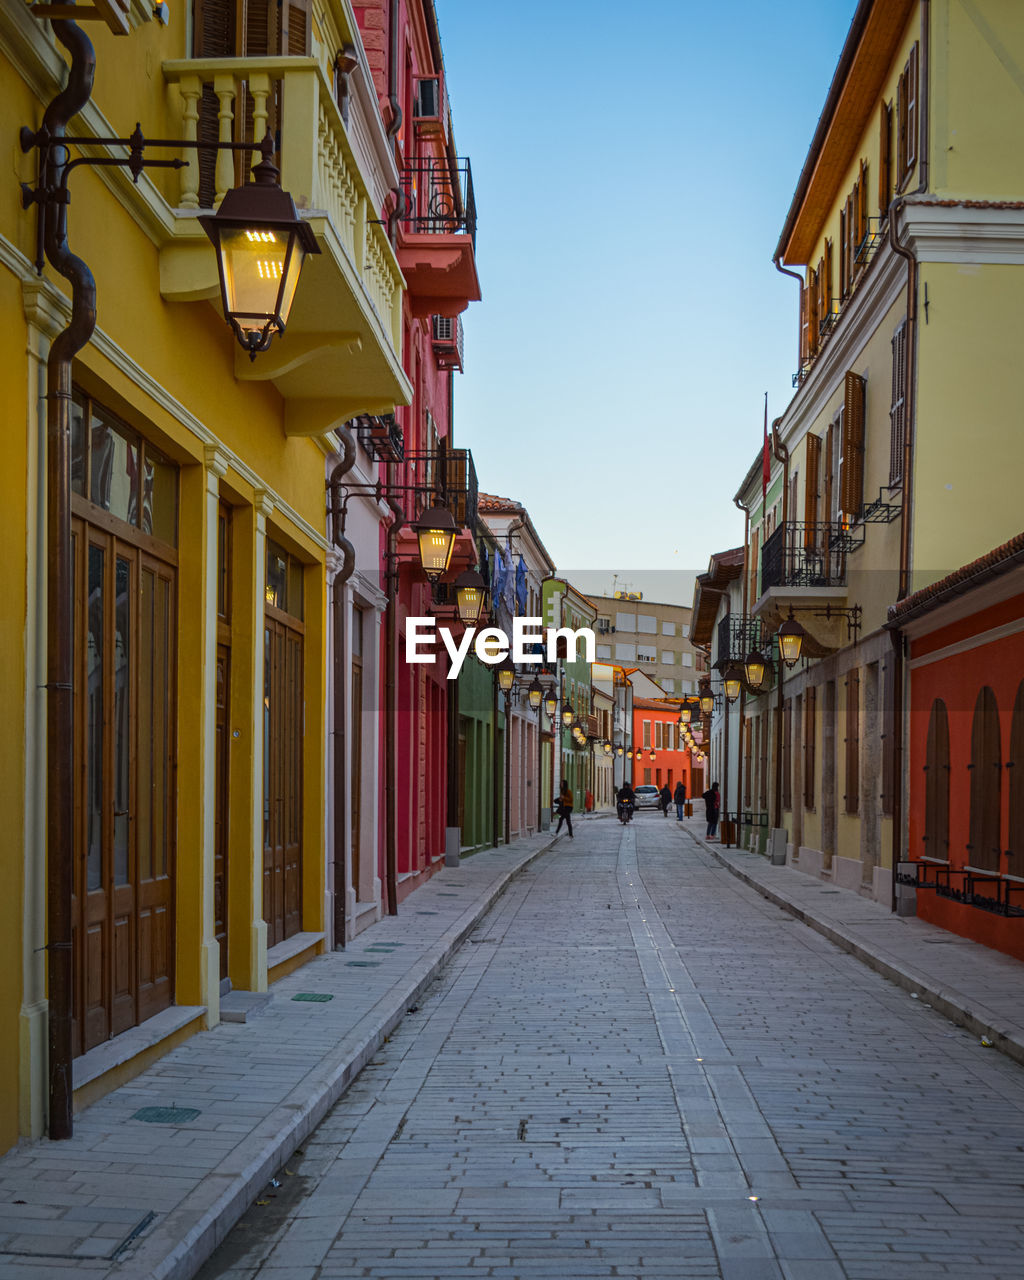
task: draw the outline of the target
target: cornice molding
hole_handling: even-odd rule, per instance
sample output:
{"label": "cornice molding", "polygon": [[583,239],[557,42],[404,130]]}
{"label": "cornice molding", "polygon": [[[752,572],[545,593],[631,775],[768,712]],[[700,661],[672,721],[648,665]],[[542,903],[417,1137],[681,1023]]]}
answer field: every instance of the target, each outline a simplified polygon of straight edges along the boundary
{"label": "cornice molding", "polygon": [[909,202],[903,208],[901,242],[912,248],[919,262],[930,262],[1021,265],[1024,261],[1024,207],[1002,206],[981,207],[967,203]]}

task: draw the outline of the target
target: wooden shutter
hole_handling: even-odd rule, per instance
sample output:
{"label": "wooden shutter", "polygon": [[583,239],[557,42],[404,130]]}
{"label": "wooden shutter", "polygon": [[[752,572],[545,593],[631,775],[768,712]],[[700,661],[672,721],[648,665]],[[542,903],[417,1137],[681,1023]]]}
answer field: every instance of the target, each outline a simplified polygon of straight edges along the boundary
{"label": "wooden shutter", "polygon": [[807,345],[808,358],[816,354],[818,347],[819,319],[818,306],[818,295],[819,291],[817,270],[809,269],[808,273],[806,319]]}
{"label": "wooden shutter", "polygon": [[283,55],[297,57],[310,56],[310,0],[282,0],[281,6],[282,24],[280,50]]}
{"label": "wooden shutter", "polygon": [[895,658],[890,655],[883,664],[882,725],[881,739],[882,743],[881,770],[881,803],[883,815],[892,815],[894,810],[895,772]]}
{"label": "wooden shutter", "polygon": [[950,775],[948,718],[946,706],[940,698],[932,703],[926,747],[925,790],[924,853],[928,856],[945,860],[949,858],[949,809]]}
{"label": "wooden shutter", "polygon": [[845,378],[842,448],[843,452],[840,480],[840,510],[847,519],[854,522],[863,507],[864,401],[864,378],[849,370]]}
{"label": "wooden shutter", "polygon": [[1009,774],[1009,826],[1007,839],[1008,871],[1019,876],[1024,870],[1024,679],[1017,690],[1011,725],[1009,760],[1005,763]]}
{"label": "wooden shutter", "polygon": [[762,811],[767,811],[768,773],[768,749],[771,721],[771,712],[765,711],[760,718],[761,729],[760,750],[759,781],[759,804]]}
{"label": "wooden shutter", "polygon": [[889,486],[896,486],[902,482],[905,440],[906,347],[906,320],[900,323],[891,340],[892,356],[892,398],[890,412],[890,461]]}
{"label": "wooden shutter", "polygon": [[848,293],[850,284],[848,243],[849,239],[849,220],[848,211],[849,201],[846,205],[840,209],[840,224],[839,241],[840,245],[839,260],[839,295],[841,299],[845,299]]}
{"label": "wooden shutter", "polygon": [[905,167],[908,172],[913,168],[917,161],[919,128],[918,95],[919,57],[916,41],[911,50],[905,74],[907,90],[906,129],[906,144]]}
{"label": "wooden shutter", "polygon": [[880,125],[878,206],[880,215],[886,214],[890,202],[892,158],[892,103],[882,101],[880,113]]}
{"label": "wooden shutter", "polygon": [[968,856],[969,865],[988,870],[1000,870],[1001,790],[1001,755],[998,705],[993,690],[986,685],[980,690],[975,704],[972,727],[971,752],[970,814]]}
{"label": "wooden shutter", "polygon": [[818,497],[821,444],[820,436],[809,433],[806,440],[806,463],[804,513],[804,547],[813,547],[816,543],[816,526],[819,520]]}
{"label": "wooden shutter", "polygon": [[792,735],[793,701],[791,697],[784,702],[783,719],[782,762],[782,808],[792,810]]}
{"label": "wooden shutter", "polygon": [[242,41],[242,56],[253,57],[275,56],[281,50],[278,27],[279,7],[275,0],[244,0],[242,7],[243,22]]}
{"label": "wooden shutter", "polygon": [[[220,58],[237,56],[236,10],[234,0],[195,0],[193,15],[193,56],[197,58]],[[216,142],[219,137],[219,103],[212,84],[203,85],[199,106],[199,117],[197,125],[197,139],[204,142]],[[189,156],[190,163],[196,163],[199,173],[198,199],[201,208],[212,208],[215,196],[216,151],[203,149],[197,152],[194,160]]]}
{"label": "wooden shutter", "polygon": [[753,730],[753,721],[748,719],[745,723],[741,717],[739,723],[744,733],[744,773],[743,804],[749,808],[751,803],[752,742]]}
{"label": "wooden shutter", "polygon": [[820,523],[829,523],[834,519],[833,496],[835,487],[834,466],[834,438],[836,425],[834,421],[827,426],[824,439],[824,468],[823,501]]}
{"label": "wooden shutter", "polygon": [[827,319],[831,317],[833,305],[833,243],[831,239],[826,239],[824,253],[824,303],[823,318]]}
{"label": "wooden shutter", "polygon": [[868,167],[865,161],[861,160],[858,187],[857,232],[857,247],[861,266],[866,265],[866,250],[863,246],[868,234],[869,225],[868,202],[868,188],[869,178]]}
{"label": "wooden shutter", "polygon": [[816,705],[816,686],[810,686],[805,690],[804,703],[804,804],[806,809],[813,809],[815,802],[815,753]]}
{"label": "wooden shutter", "polygon": [[816,274],[817,286],[817,326],[820,334],[827,317],[829,305],[829,296],[827,286],[827,275],[824,253],[819,260]]}
{"label": "wooden shutter", "polygon": [[896,114],[896,165],[895,180],[897,188],[901,188],[906,169],[907,143],[907,72],[906,67],[898,79]]}
{"label": "wooden shutter", "polygon": [[845,811],[849,814],[857,814],[859,807],[860,746],[860,719],[859,668],[852,668],[846,675],[846,722],[845,755],[846,780]]}

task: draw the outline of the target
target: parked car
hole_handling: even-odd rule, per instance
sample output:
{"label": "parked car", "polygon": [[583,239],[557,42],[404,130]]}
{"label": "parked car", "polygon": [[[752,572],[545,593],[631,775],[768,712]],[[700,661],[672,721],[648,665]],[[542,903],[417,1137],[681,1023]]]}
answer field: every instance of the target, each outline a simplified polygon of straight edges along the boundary
{"label": "parked car", "polygon": [[659,797],[659,787],[649,784],[641,784],[634,788],[637,809],[648,808],[657,808],[660,802]]}

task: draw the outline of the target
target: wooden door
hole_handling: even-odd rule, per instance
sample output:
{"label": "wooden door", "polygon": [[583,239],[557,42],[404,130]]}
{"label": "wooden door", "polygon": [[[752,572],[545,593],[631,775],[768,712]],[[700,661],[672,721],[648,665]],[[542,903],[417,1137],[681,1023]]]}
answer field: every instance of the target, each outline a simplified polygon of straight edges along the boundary
{"label": "wooden door", "polygon": [[75,753],[81,796],[77,804],[73,883],[74,1051],[81,1054],[170,1005],[173,993],[173,719],[175,574],[173,568],[109,531],[74,520],[75,669]]}
{"label": "wooden door", "polygon": [[933,858],[949,860],[950,764],[950,747],[947,709],[942,699],[935,699],[931,709],[926,747],[925,780],[925,827],[923,838],[925,855]]}
{"label": "wooden door", "polygon": [[970,825],[968,860],[970,865],[983,869],[1000,870],[1001,794],[1001,751],[998,707],[993,689],[985,685],[979,692],[974,709],[971,746]]}
{"label": "wooden door", "polygon": [[272,946],[301,931],[301,871],[303,681],[302,677],[303,637],[300,623],[268,607],[265,623],[264,697],[264,859],[263,914],[268,926],[268,946]]}
{"label": "wooden door", "polygon": [[220,978],[222,982],[228,975],[228,840],[229,752],[229,733],[230,647],[218,643],[216,664],[215,756],[214,905],[214,933],[220,952]]}

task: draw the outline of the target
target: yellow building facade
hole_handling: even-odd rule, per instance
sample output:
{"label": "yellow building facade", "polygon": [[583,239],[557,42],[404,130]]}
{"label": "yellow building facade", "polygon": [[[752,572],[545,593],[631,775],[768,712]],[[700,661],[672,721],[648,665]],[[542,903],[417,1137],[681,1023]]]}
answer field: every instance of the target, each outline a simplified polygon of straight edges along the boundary
{"label": "yellow building facade", "polygon": [[[889,606],[1020,532],[1019,478],[1024,468],[1024,440],[1011,428],[1021,396],[1021,365],[1014,352],[1024,256],[1024,165],[1012,140],[1024,126],[1024,98],[1016,69],[1024,58],[1024,12],[1010,0],[970,6],[954,0],[865,0],[859,4],[776,250],[776,266],[799,281],[799,359],[792,402],[772,426],[768,485],[759,456],[736,494],[747,515],[743,604],[712,656],[722,670],[759,645],[775,663],[761,689],[747,683],[742,694],[741,809],[751,815],[741,838],[765,848],[770,830],[783,828],[792,864],[884,901],[894,900],[893,861],[905,852],[905,657],[885,626]],[[791,617],[804,630],[803,655],[792,671],[779,662],[776,632]]]}
{"label": "yellow building facade", "polygon": [[[124,166],[80,166],[71,173],[67,241],[95,274],[99,323],[74,362],[71,437],[73,634],[73,848],[48,854],[73,860],[72,1079],[77,1110],[187,1036],[218,1021],[221,996],[231,989],[257,991],[322,949],[325,929],[325,658],[327,626],[325,464],[334,447],[333,429],[357,412],[388,412],[411,395],[400,361],[402,277],[381,219],[388,193],[398,185],[354,17],[347,0],[289,6],[285,28],[257,38],[260,6],[238,6],[239,31],[203,28],[205,7],[171,3],[166,26],[147,4],[124,4],[124,35],[89,21],[97,68],[91,100],[67,127],[73,155],[124,157],[125,147],[88,142],[129,134],[138,120],[148,138],[247,140],[274,132],[283,183],[318,239],[299,282],[287,333],[251,362],[222,318],[215,254],[197,216],[244,178],[253,154],[161,148],[146,158],[185,158],[189,167],[145,169],[136,184]],[[47,698],[46,365],[52,342],[69,321],[69,285],[48,265],[37,273],[36,208],[22,209],[20,183],[37,185],[37,156],[19,151],[18,127],[35,130],[66,77],[67,56],[51,25],[18,3],[0,10],[0,99],[13,169],[0,196],[0,307],[8,453],[0,518],[15,561],[0,636],[0,701],[9,713],[0,752],[0,782],[6,819],[0,937],[0,1150],[47,1129]]]}

